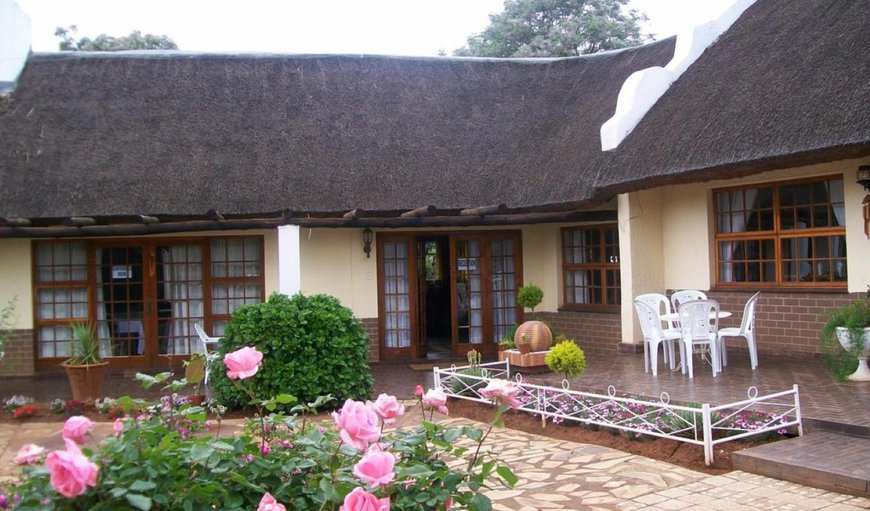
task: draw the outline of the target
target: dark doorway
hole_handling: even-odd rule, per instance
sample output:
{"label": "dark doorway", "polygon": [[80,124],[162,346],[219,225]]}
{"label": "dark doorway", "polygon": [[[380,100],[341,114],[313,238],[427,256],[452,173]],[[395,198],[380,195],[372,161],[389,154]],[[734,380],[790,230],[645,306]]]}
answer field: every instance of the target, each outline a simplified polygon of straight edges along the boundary
{"label": "dark doorway", "polygon": [[418,253],[422,256],[419,261],[420,269],[420,296],[422,301],[420,310],[423,329],[421,337],[421,353],[425,353],[427,358],[432,359],[448,358],[452,356],[451,325],[450,276],[449,236],[431,236],[417,239]]}

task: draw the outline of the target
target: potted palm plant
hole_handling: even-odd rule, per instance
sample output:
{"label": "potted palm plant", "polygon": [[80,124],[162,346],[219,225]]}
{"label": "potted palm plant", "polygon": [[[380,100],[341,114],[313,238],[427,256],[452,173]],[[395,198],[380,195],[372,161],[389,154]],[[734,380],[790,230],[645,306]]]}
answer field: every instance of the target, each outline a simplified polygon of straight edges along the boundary
{"label": "potted palm plant", "polygon": [[72,356],[61,364],[65,370],[72,389],[73,399],[79,401],[92,401],[101,395],[100,389],[105,371],[109,363],[103,359],[100,353],[99,339],[91,323],[75,323],[71,325],[74,341],[72,347]]}
{"label": "potted palm plant", "polygon": [[[867,360],[870,355],[870,295],[868,298],[856,301],[827,313],[825,323],[820,334],[822,347],[831,370],[841,379],[846,378],[853,381],[870,381],[870,369],[867,364]],[[835,339],[844,350],[838,349],[834,340]]]}

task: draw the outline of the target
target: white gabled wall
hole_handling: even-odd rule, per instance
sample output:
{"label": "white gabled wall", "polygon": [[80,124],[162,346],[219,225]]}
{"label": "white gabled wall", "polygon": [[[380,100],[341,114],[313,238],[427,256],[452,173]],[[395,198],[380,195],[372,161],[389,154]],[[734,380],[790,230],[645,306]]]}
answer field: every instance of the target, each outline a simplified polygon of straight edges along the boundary
{"label": "white gabled wall", "polygon": [[30,19],[18,6],[13,0],[0,0],[0,82],[15,82],[25,63],[30,50]]}
{"label": "white gabled wall", "polygon": [[615,149],[639,123],[644,116],[665,92],[698,57],[724,33],[755,0],[736,0],[734,4],[715,19],[691,28],[677,35],[674,56],[665,67],[656,66],[637,71],[628,77],[620,90],[614,115],[603,124],[600,130],[601,142],[603,151]]}

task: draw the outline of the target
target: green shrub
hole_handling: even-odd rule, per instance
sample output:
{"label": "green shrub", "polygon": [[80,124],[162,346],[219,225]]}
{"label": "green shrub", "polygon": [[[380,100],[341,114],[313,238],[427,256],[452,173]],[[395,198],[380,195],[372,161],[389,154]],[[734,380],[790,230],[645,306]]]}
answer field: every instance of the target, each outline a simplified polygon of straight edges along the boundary
{"label": "green shrub", "polygon": [[545,362],[550,369],[554,372],[563,373],[566,379],[572,376],[579,376],[585,371],[586,363],[585,355],[582,349],[572,340],[566,339],[552,347],[545,357]]}
{"label": "green shrub", "polygon": [[543,296],[543,292],[540,287],[533,284],[529,284],[519,288],[517,295],[517,303],[521,305],[522,307],[532,309],[533,313],[535,307],[541,303]]}
{"label": "green shrub", "polygon": [[318,396],[332,394],[340,405],[347,398],[368,399],[373,391],[373,377],[367,361],[368,351],[368,338],[359,322],[348,308],[342,306],[336,298],[325,295],[304,296],[300,293],[291,297],[275,293],[264,303],[243,306],[234,312],[219,346],[219,356],[212,366],[209,383],[219,401],[229,407],[238,407],[248,404],[248,397],[227,378],[223,355],[246,346],[254,347],[263,353],[265,362],[260,370],[251,380],[257,395],[292,394],[301,402],[314,401]]}

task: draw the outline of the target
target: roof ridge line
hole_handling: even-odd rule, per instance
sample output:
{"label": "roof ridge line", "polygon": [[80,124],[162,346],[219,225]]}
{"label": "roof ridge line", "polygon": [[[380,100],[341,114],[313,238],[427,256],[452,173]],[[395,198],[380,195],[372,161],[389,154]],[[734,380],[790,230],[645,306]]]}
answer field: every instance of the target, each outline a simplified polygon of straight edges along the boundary
{"label": "roof ridge line", "polygon": [[620,90],[614,115],[602,124],[600,131],[602,151],[609,151],[617,148],[673,83],[693,64],[707,48],[711,46],[756,0],[735,0],[734,4],[716,18],[680,32],[677,36],[673,58],[665,67],[655,66],[634,72],[626,79]]}

